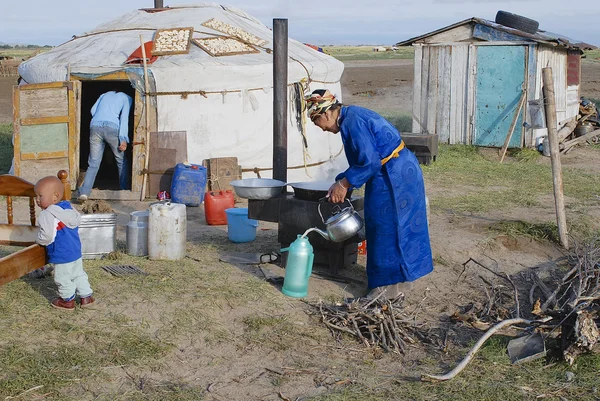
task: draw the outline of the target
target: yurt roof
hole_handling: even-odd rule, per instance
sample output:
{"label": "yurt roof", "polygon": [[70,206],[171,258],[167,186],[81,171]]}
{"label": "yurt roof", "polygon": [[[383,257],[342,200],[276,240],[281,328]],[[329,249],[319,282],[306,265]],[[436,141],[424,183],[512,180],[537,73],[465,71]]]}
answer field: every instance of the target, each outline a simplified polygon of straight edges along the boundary
{"label": "yurt roof", "polygon": [[[217,91],[272,88],[273,34],[269,28],[256,19],[236,8],[215,3],[198,3],[200,4],[171,7],[162,11],[150,9],[135,10],[116,19],[99,26],[21,64],[18,72],[27,83],[55,82],[65,80],[68,68],[75,75],[94,77],[129,68],[139,69],[140,65],[132,66],[124,64],[129,55],[140,46],[140,34],[144,42],[152,40],[157,29],[194,27],[193,38],[207,38],[225,34],[201,25],[212,18],[236,27],[265,40],[258,53],[252,53],[215,57],[192,43],[188,54],[161,56],[149,67],[154,78],[157,91]],[[343,63],[330,56],[315,50],[291,38],[288,45],[289,60],[288,83],[298,82],[309,75],[311,80],[326,83],[338,83],[343,71]]]}

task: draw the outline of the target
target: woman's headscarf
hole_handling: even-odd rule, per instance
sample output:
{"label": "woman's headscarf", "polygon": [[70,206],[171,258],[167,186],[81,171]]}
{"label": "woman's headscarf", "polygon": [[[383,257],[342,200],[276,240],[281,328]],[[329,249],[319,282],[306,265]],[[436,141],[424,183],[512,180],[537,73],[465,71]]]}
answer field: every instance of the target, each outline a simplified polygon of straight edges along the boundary
{"label": "woman's headscarf", "polygon": [[324,113],[328,110],[334,105],[338,104],[339,102],[333,94],[328,90],[319,89],[314,91],[306,100],[307,114],[312,121],[317,115]]}

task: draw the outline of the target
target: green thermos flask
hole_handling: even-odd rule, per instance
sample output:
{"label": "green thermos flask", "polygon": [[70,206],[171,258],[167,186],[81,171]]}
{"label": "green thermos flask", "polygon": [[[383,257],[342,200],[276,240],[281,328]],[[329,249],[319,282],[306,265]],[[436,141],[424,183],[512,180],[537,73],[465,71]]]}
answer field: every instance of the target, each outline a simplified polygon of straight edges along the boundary
{"label": "green thermos flask", "polygon": [[300,298],[307,296],[308,292],[308,283],[312,270],[314,258],[313,248],[307,238],[298,234],[297,238],[289,247],[281,249],[281,252],[288,252],[284,281],[282,292],[286,295],[291,297]]}

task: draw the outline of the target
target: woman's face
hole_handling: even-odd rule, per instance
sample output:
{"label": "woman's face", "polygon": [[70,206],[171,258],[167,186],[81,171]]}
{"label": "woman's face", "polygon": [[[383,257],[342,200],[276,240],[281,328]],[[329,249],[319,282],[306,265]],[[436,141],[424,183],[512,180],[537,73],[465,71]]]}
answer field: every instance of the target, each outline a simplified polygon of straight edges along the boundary
{"label": "woman's face", "polygon": [[334,117],[332,112],[329,110],[326,112],[318,115],[314,117],[312,121],[316,125],[324,131],[332,132],[334,134],[339,132],[339,128],[337,124],[337,118]]}

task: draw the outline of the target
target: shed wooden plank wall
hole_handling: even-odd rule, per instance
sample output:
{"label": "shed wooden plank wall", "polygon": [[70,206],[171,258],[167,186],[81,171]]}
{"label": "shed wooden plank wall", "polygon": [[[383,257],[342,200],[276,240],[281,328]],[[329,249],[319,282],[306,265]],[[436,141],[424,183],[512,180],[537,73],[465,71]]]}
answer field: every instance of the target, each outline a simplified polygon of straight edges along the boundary
{"label": "shed wooden plank wall", "polygon": [[[569,118],[576,116],[578,112],[579,92],[579,85],[575,85],[567,87],[567,52],[563,49],[559,49],[540,45],[538,50],[537,59],[536,84],[535,89],[536,99],[542,99],[542,69],[548,66],[552,68],[555,89],[557,116],[557,122],[559,123]],[[535,129],[535,134],[533,139],[533,143],[528,144],[531,146],[535,145],[536,139],[541,137],[547,135],[547,129]]]}
{"label": "shed wooden plank wall", "polygon": [[465,43],[452,45],[415,45],[415,56],[413,98],[413,133],[434,133],[439,135],[439,143],[464,143],[468,135],[467,112],[465,106],[467,100],[468,76],[468,70],[469,44]]}

